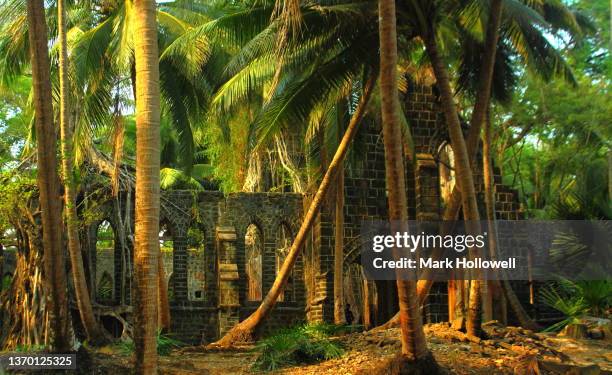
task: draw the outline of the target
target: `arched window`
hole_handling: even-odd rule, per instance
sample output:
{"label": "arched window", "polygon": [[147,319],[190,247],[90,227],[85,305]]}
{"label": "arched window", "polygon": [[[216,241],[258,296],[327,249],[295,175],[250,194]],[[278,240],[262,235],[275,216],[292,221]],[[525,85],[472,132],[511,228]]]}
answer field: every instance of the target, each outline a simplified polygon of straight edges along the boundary
{"label": "arched window", "polygon": [[168,294],[168,299],[173,300],[174,295],[173,288],[174,286],[171,279],[171,276],[173,272],[173,251],[174,251],[172,234],[169,226],[165,221],[160,224],[159,240],[160,246],[160,255],[162,258],[164,269],[164,278],[167,286]]}
{"label": "arched window", "polygon": [[440,191],[443,205],[447,206],[450,202],[452,191],[455,185],[455,160],[454,153],[450,144],[446,143],[439,149],[439,173]]}
{"label": "arched window", "polygon": [[245,254],[246,264],[247,286],[247,301],[260,301],[262,298],[262,266],[263,244],[263,240],[260,229],[254,224],[252,224],[247,227],[245,238]]}
{"label": "arched window", "polygon": [[96,236],[96,261],[95,265],[96,283],[96,297],[99,301],[108,303],[113,300],[114,290],[113,276],[115,275],[115,236],[113,228],[111,224],[108,220],[104,220],[98,225]]}
{"label": "arched window", "polygon": [[[286,259],[292,243],[292,236],[289,228],[285,223],[281,224],[276,237],[275,266],[275,274],[278,275],[283,264]],[[293,267],[283,291],[279,297],[279,301],[295,301],[294,278],[294,271]]]}
{"label": "arched window", "polygon": [[187,275],[188,281],[187,285],[188,289],[188,299],[194,301],[200,301],[205,300],[206,276],[205,271],[206,267],[205,260],[205,235],[203,230],[199,227],[193,227],[188,230],[187,267]]}

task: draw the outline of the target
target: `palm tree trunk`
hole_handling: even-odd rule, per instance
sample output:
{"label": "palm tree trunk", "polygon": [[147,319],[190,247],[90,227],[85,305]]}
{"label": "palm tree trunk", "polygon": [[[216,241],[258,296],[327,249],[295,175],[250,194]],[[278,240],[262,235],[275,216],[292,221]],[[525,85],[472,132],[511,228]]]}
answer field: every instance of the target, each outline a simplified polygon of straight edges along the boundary
{"label": "palm tree trunk", "polygon": [[[484,184],[485,200],[487,219],[489,249],[491,258],[495,259],[497,255],[497,241],[498,239],[497,232],[495,206],[495,197],[493,171],[493,164],[491,148],[491,125],[490,120],[488,117],[484,127],[483,136],[483,166]],[[499,287],[503,293],[503,297],[507,300],[514,312],[521,326],[528,329],[537,330],[541,329],[537,323],[531,319],[518,299],[511,286],[509,281],[502,275],[498,284]]]}
{"label": "palm tree trunk", "polygon": [[45,283],[48,298],[46,302],[49,308],[50,327],[52,332],[51,345],[52,350],[64,351],[71,348],[70,325],[70,319],[68,307],[65,261],[62,242],[61,201],[60,197],[59,180],[57,173],[56,138],[53,121],[52,94],[50,76],[50,65],[48,55],[48,43],[44,4],[42,0],[29,0],[27,4],[27,16],[29,27],[29,36],[31,60],[33,92],[37,146],[37,179],[42,220],[44,257]]}
{"label": "palm tree trunk", "polygon": [[[392,225],[392,232],[404,229],[407,218],[407,207],[404,164],[402,148],[402,138],[399,115],[400,110],[397,83],[397,46],[395,4],[395,0],[379,0],[380,73],[381,78],[380,83],[383,136],[385,155],[386,182],[388,195],[389,219]],[[407,364],[426,362],[433,363],[433,358],[427,348],[419,306],[416,296],[416,280],[403,280],[398,272],[397,285],[400,314],[401,341],[402,345],[401,358],[402,367]],[[400,223],[398,228],[393,229],[394,223]]]}
{"label": "palm tree trunk", "polygon": [[160,103],[157,29],[154,0],[135,0],[135,36],[136,104],[136,190],[135,201],[134,300],[135,304],[134,315],[135,368],[139,374],[157,374],[157,365],[156,331],[158,324],[157,308],[158,292],[159,222],[160,198]]}
{"label": "palm tree trunk", "polygon": [[256,329],[265,319],[269,315],[285,285],[300,252],[305,243],[308,234],[317,217],[320,208],[332,182],[340,169],[341,162],[346,155],[348,148],[365,113],[376,78],[373,74],[366,83],[361,100],[353,115],[344,135],[313,199],[283,264],[277,275],[271,288],[256,311],[252,313],[249,317],[232,328],[218,341],[208,346],[212,348],[228,348],[236,343],[251,339]]}
{"label": "palm tree trunk", "polygon": [[[345,324],[346,322],[344,311],[344,296],[343,285],[344,279],[343,275],[344,247],[344,164],[342,161],[339,166],[339,171],[337,176],[336,191],[335,214],[334,271],[334,324]],[[338,138],[340,138],[340,130],[341,120],[338,123]]]}
{"label": "palm tree trunk", "polygon": [[164,267],[163,258],[161,250],[158,256],[158,304],[159,308],[158,315],[158,323],[160,331],[166,332],[170,330],[171,324],[171,318],[169,302],[168,295],[168,288],[166,283]]}
{"label": "palm tree trunk", "polygon": [[[487,106],[490,100],[491,86],[495,61],[497,43],[499,36],[499,28],[501,20],[501,16],[502,4],[501,0],[493,0],[491,4],[490,13],[485,41],[483,60],[479,78],[480,83],[471,120],[466,143],[470,164],[475,160],[476,154],[478,147],[481,131],[485,117]],[[462,205],[462,196],[458,186],[454,186],[450,201],[444,212],[443,217],[443,221],[452,221],[457,220],[459,211]],[[422,275],[422,279],[417,283],[417,292],[420,303],[422,304],[426,298],[433,283],[433,279],[429,274],[434,270],[425,270],[426,274]],[[395,326],[399,323],[399,313],[379,328],[383,329]],[[442,250],[436,249],[432,255],[432,258],[438,259],[442,255]]]}
{"label": "palm tree trunk", "polygon": [[80,316],[87,338],[91,343],[99,345],[105,342],[105,338],[102,329],[95,319],[86,280],[78,232],[78,219],[76,207],[76,191],[74,181],[72,177],[73,169],[73,147],[72,140],[73,134],[70,119],[70,98],[68,70],[68,59],[66,35],[66,13],[64,0],[58,0],[57,4],[58,10],[58,31],[60,51],[59,56],[60,106],[60,122],[62,162],[66,224],[68,245],[76,300]]}
{"label": "palm tree trunk", "polygon": [[[436,77],[437,85],[440,91],[443,108],[455,157],[457,183],[461,192],[461,200],[467,231],[476,234],[481,233],[480,222],[474,183],[469,156],[459,119],[446,66],[439,53],[435,37],[432,33],[425,38],[426,48]],[[474,271],[470,286],[468,310],[468,317],[466,327],[468,335],[480,336],[481,332],[482,315],[481,317],[482,303],[481,284],[478,273]],[[478,251],[473,247],[470,252],[471,258],[478,257]]]}

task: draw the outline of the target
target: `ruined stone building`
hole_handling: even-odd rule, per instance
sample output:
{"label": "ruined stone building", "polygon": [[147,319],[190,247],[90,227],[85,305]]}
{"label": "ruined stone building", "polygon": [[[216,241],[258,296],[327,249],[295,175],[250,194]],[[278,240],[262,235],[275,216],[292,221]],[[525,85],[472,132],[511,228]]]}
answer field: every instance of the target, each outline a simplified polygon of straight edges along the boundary
{"label": "ruined stone building", "polygon": [[[235,193],[224,196],[221,192],[167,191],[162,194],[160,243],[171,304],[172,332],[181,340],[192,343],[211,342],[254,311],[272,284],[301,221],[306,198],[297,193]],[[376,125],[363,123],[359,135],[366,145],[360,162],[345,171],[344,248],[345,293],[356,323],[380,324],[387,320],[397,308],[395,283],[366,281],[362,277],[359,264],[360,226],[363,220],[387,218],[387,205],[382,134]],[[411,126],[416,150],[416,163],[406,163],[409,219],[438,220],[454,183],[453,159],[442,114],[432,87],[415,87],[404,98],[405,115]],[[301,254],[283,295],[263,329],[270,330],[304,321],[333,322],[333,280],[334,218],[333,205],[328,204],[324,208],[304,250]],[[83,238],[88,255],[90,287],[96,303],[108,305],[129,305],[131,263],[128,255],[132,245],[128,234],[120,235],[125,225],[121,222],[128,195],[122,194],[118,201],[103,202]],[[423,309],[425,320],[431,322],[448,320],[446,283],[435,283]],[[501,219],[521,219],[517,192],[501,184],[501,176],[496,176],[497,215]],[[117,330],[109,319],[103,322],[110,330]],[[482,191],[482,177],[476,176],[478,191]],[[528,303],[528,296],[520,296]]]}

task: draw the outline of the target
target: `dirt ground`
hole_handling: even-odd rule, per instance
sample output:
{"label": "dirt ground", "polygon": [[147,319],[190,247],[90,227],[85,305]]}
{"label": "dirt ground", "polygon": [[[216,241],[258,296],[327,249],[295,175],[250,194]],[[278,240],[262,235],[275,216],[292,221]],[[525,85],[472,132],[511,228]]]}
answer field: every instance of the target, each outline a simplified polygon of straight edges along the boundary
{"label": "dirt ground", "polygon": [[[463,334],[453,330],[446,324],[432,324],[426,326],[428,345],[439,365],[450,374],[474,374],[478,375],[493,374],[564,374],[585,375],[612,374],[612,340],[577,340],[544,333],[535,333],[521,328],[500,326],[494,322],[485,325],[487,339],[470,338]],[[348,334],[337,338],[346,349],[346,353],[340,358],[311,365],[284,368],[273,373],[294,375],[327,374],[341,375],[392,374],[387,370],[390,361],[400,350],[399,332],[396,328],[383,331]],[[254,373],[251,367],[257,354],[247,349],[228,352],[207,352],[197,346],[174,351],[171,355],[160,357],[160,374],[204,374],[217,375]],[[131,361],[129,356],[119,354],[108,348],[103,348],[94,354],[90,373],[111,374],[130,374]]]}

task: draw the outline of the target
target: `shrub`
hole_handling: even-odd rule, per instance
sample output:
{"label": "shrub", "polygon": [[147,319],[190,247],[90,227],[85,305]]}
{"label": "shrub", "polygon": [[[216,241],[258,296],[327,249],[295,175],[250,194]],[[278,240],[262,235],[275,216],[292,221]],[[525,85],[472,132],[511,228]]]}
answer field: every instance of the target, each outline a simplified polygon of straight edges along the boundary
{"label": "shrub", "polygon": [[[157,351],[160,356],[166,356],[170,354],[172,350],[180,347],[185,345],[180,341],[163,334],[159,330],[157,333]],[[123,341],[119,344],[119,348],[122,353],[126,355],[133,353],[135,349],[134,343],[131,339],[129,340]]]}
{"label": "shrub", "polygon": [[346,326],[337,326],[321,324],[307,324],[279,331],[279,332],[260,341],[254,349],[261,353],[256,360],[254,367],[259,370],[268,371],[272,371],[285,366],[301,364],[307,364],[339,357],[345,352],[340,344],[330,338],[330,336],[346,329]]}
{"label": "shrub", "polygon": [[541,295],[542,301],[546,304],[560,312],[565,316],[565,319],[547,328],[546,331],[557,331],[569,324],[576,323],[584,316],[589,315],[600,317],[604,315],[609,308],[612,301],[612,283],[606,280],[586,280],[574,282],[566,279],[562,279],[542,290]]}

